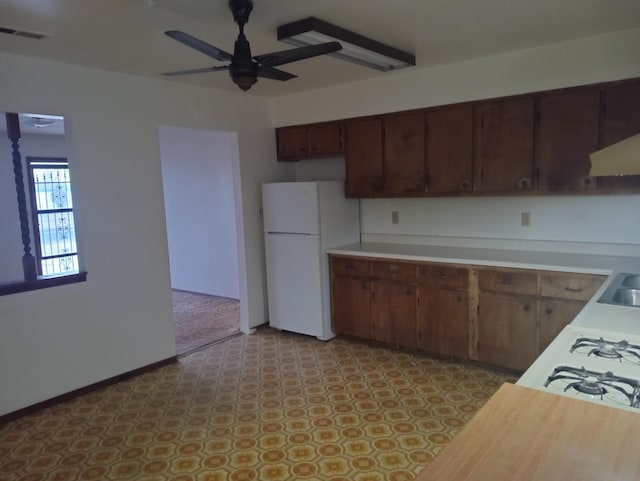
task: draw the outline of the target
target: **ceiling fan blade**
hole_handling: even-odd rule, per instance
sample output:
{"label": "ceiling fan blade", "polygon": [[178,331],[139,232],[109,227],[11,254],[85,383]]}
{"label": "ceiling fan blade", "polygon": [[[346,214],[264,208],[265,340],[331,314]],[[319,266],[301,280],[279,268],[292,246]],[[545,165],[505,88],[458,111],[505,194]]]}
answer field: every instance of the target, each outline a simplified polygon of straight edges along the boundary
{"label": "ceiling fan blade", "polygon": [[328,42],[326,43],[293,49],[292,49],[254,56],[254,59],[261,65],[267,67],[271,67],[293,62],[304,59],[335,52],[343,48],[339,42]]}
{"label": "ceiling fan blade", "polygon": [[215,66],[211,67],[176,71],[163,73],[162,75],[169,76],[178,76],[194,74],[213,72],[224,70],[228,70],[229,66]]}
{"label": "ceiling fan blade", "polygon": [[284,81],[297,77],[296,75],[277,69],[270,67],[258,66],[258,76],[260,77]]}
{"label": "ceiling fan blade", "polygon": [[165,32],[166,35],[190,47],[195,49],[204,54],[220,61],[228,61],[232,60],[232,54],[231,54],[181,31],[170,30]]}

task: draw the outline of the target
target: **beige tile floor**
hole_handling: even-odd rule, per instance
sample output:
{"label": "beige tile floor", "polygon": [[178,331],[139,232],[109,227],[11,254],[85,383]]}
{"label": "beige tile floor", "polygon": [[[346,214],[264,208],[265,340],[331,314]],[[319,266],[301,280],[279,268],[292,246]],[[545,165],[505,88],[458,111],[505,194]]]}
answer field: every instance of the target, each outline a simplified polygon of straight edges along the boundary
{"label": "beige tile floor", "polygon": [[36,480],[251,481],[304,480],[409,481],[439,452],[504,381],[515,381],[511,375],[338,339],[326,343],[302,336],[261,329],[254,334],[236,337],[182,358],[176,363],[0,426],[0,481]]}

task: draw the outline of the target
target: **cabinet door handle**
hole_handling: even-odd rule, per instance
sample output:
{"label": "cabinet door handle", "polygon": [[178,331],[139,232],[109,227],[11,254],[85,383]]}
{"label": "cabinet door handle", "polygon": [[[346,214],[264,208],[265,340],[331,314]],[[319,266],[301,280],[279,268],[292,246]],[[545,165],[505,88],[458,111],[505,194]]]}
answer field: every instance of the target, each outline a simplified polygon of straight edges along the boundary
{"label": "cabinet door handle", "polygon": [[523,177],[518,183],[518,187],[521,189],[527,189],[531,187],[531,180],[527,177]]}
{"label": "cabinet door handle", "polygon": [[584,186],[588,187],[593,185],[596,181],[597,180],[590,176],[585,176],[587,177],[584,177],[582,182]]}
{"label": "cabinet door handle", "polygon": [[513,284],[511,280],[510,279],[500,278],[498,281],[499,284],[504,285],[511,285]]}
{"label": "cabinet door handle", "polygon": [[529,304],[525,304],[523,307],[524,311],[528,311],[530,310],[530,306]]}
{"label": "cabinet door handle", "polygon": [[465,180],[461,182],[460,187],[461,185],[461,190],[465,191],[469,190],[471,184],[470,181],[466,180]]}
{"label": "cabinet door handle", "polygon": [[549,315],[553,313],[553,309],[549,307],[548,306],[545,310],[545,312],[548,316]]}
{"label": "cabinet door handle", "polygon": [[572,292],[577,293],[582,292],[582,290],[581,288],[577,288],[565,287],[565,290],[569,292]]}

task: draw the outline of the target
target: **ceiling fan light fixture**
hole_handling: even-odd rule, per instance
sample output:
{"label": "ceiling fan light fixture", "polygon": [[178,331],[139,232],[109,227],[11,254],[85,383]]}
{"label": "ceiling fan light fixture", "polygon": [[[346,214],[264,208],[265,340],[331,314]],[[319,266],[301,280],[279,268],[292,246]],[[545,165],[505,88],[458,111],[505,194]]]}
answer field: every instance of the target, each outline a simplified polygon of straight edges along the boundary
{"label": "ceiling fan light fixture", "polygon": [[407,52],[394,48],[358,34],[313,17],[304,19],[277,27],[278,40],[299,47],[314,45],[334,41],[341,42],[342,50],[327,55],[363,66],[381,71],[389,71],[416,65],[415,56]]}
{"label": "ceiling fan light fixture", "polygon": [[257,81],[257,77],[253,76],[235,76],[231,79],[236,85],[244,91],[249,90]]}

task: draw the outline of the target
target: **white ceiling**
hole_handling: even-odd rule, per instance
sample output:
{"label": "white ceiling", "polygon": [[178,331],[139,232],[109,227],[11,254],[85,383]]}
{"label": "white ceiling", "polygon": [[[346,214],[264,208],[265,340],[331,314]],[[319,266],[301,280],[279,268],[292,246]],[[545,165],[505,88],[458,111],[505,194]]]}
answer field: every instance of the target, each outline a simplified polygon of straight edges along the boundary
{"label": "white ceiling", "polygon": [[[638,27],[640,23],[640,0],[254,0],[254,8],[245,31],[254,55],[291,48],[275,38],[278,25],[313,16],[415,54],[418,69]],[[44,58],[62,62],[240,92],[225,71],[172,78],[162,77],[161,72],[212,66],[220,63],[165,36],[163,32],[170,29],[181,30],[231,53],[237,30],[226,0],[0,0],[0,26],[43,33],[48,37],[42,40],[0,34],[0,50],[15,54]],[[392,76],[402,71],[383,73],[324,56],[285,65],[279,68],[300,76],[285,83],[262,78],[246,94],[273,97],[383,76]]]}

